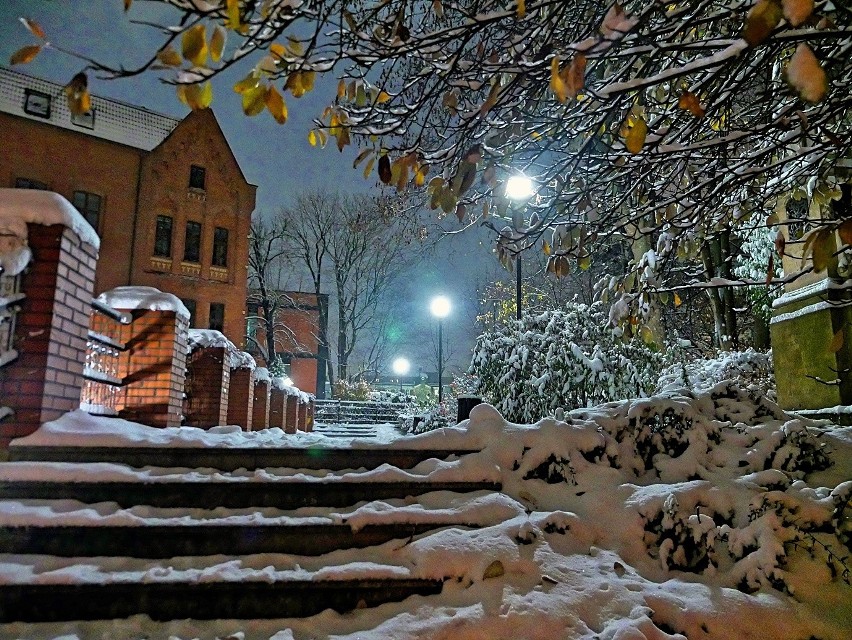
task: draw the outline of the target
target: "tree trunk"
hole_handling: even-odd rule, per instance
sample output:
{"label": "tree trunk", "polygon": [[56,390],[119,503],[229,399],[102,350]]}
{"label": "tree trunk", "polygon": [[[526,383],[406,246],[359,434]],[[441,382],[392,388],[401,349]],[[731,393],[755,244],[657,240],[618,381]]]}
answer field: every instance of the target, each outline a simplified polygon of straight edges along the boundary
{"label": "tree trunk", "polygon": [[[735,293],[733,287],[725,287],[721,289],[721,299],[724,311],[725,328],[726,334],[729,338],[732,348],[738,351],[739,347],[736,312],[736,306]],[[720,233],[719,248],[720,246],[720,276],[728,280],[733,280],[733,275],[731,266],[732,256],[730,245],[730,230],[726,229]]]}
{"label": "tree trunk", "polygon": [[[721,350],[730,350],[731,346],[725,330],[725,318],[722,301],[719,290],[715,288],[709,288],[706,290],[709,299],[714,322],[714,331],[717,344]],[[705,273],[705,277],[708,281],[715,276],[715,272],[713,254],[709,244],[705,243],[701,249],[701,258]]]}
{"label": "tree trunk", "polygon": [[[658,348],[662,349],[665,344],[665,332],[660,305],[658,300],[652,296],[649,303],[649,312],[646,319],[646,325],[650,331],[654,343]],[[638,235],[637,231],[637,236],[630,240],[630,246],[634,263],[638,265],[641,259],[652,247],[652,240],[651,236],[645,235]]]}

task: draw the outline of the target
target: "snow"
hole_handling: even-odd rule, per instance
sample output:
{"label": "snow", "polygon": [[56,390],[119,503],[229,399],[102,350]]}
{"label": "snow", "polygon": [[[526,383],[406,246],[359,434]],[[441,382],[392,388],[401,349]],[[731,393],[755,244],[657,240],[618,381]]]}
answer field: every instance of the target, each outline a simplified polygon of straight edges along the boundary
{"label": "snow", "polygon": [[253,357],[248,353],[240,350],[225,336],[220,331],[209,329],[189,329],[188,334],[187,354],[201,348],[224,348],[228,354],[229,358],[229,367],[233,369],[246,368],[254,370],[256,367],[256,363]]}
{"label": "snow", "polygon": [[27,224],[55,225],[59,224],[72,229],[82,242],[98,249],[100,241],[95,231],[77,210],[61,195],[47,191],[24,189],[4,189],[0,190],[0,267],[6,275],[16,275],[24,269],[32,257],[27,243],[28,233]]}
{"label": "snow", "polygon": [[264,367],[258,367],[255,369],[254,378],[256,383],[263,382],[270,383],[272,378],[268,369]]}
{"label": "snow", "polygon": [[191,314],[177,296],[163,292],[153,287],[137,286],[120,286],[99,295],[97,300],[117,310],[135,310],[142,309],[156,311],[173,311],[178,316],[188,320]]}
{"label": "snow", "polygon": [[314,399],[314,395],[303,391],[294,386],[289,378],[281,377],[276,377],[271,379],[271,383],[273,388],[283,391],[285,395],[298,398],[298,402],[304,404],[308,403]]}
{"label": "snow", "polygon": [[[316,558],[272,553],[232,557],[227,555],[159,560],[0,555],[0,580],[6,584],[44,583],[185,582],[335,580],[357,577],[413,577],[445,580],[442,593],[342,614],[329,611],[299,620],[235,620],[155,622],[143,616],[111,621],[0,625],[0,637],[53,638],[132,637],[379,640],[482,638],[569,639],[750,638],[843,640],[848,637],[852,590],[826,548],[846,556],[835,520],[852,495],[852,430],[787,415],[756,390],[744,391],[725,381],[699,393],[671,388],[651,398],[613,402],[529,424],[509,424],[492,405],[477,405],[466,422],[417,436],[398,437],[384,446],[407,448],[461,447],[482,450],[459,458],[426,460],[408,471],[387,465],[371,470],[338,471],[279,469],[243,470],[130,468],[115,464],[72,465],[57,463],[7,463],[0,466],[0,480],[22,479],[223,482],[331,482],[473,480],[500,481],[503,492],[431,492],[411,498],[365,502],[345,509],[313,507],[287,511],[272,509],[163,509],[57,501],[6,500],[0,503],[0,525],[178,525],[335,523],[358,529],[373,523],[416,522],[449,525],[414,537],[364,549],[342,549]],[[190,428],[158,429],[73,412],[22,441],[31,444],[80,444],[84,433],[92,444],[122,442],[154,446],[303,446],[329,443],[317,434],[237,433],[229,427],[210,432]]]}

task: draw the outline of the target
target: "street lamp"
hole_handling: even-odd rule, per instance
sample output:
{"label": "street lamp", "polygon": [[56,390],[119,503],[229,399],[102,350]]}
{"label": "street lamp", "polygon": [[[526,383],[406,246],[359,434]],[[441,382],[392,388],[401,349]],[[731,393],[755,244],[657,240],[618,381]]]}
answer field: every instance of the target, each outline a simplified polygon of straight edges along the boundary
{"label": "street lamp", "polygon": [[[522,206],[534,193],[534,186],[532,180],[523,174],[518,174],[510,177],[506,183],[505,193],[507,197]],[[516,316],[517,320],[521,320],[522,310],[522,255],[520,248],[515,258],[516,266]],[[516,232],[520,232],[520,228],[523,224],[523,215],[513,216],[513,224]]]}
{"label": "street lamp", "polygon": [[451,307],[449,299],[444,296],[437,296],[431,300],[430,309],[431,313],[438,319],[438,402],[440,405],[442,401],[443,352],[443,342],[442,329],[443,319],[449,314]]}
{"label": "street lamp", "polygon": [[402,357],[398,357],[393,361],[392,365],[392,369],[394,373],[398,376],[400,385],[400,391],[402,391],[402,382],[401,377],[405,375],[409,372],[410,367],[410,363],[407,358]]}

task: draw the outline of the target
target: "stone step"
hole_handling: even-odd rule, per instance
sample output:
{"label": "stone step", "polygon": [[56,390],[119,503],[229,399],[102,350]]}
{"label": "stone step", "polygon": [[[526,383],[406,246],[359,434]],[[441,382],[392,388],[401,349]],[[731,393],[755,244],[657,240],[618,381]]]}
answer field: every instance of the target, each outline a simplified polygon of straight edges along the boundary
{"label": "stone step", "polygon": [[292,448],[164,448],[142,447],[76,447],[12,446],[9,450],[9,461],[80,462],[114,462],[138,468],[150,466],[192,468],[212,468],[228,471],[244,468],[249,470],[276,467],[316,470],[320,469],[337,470],[362,468],[373,469],[387,463],[401,469],[410,469],[422,461],[432,458],[444,459],[476,452],[476,450],[322,448],[318,447]]}
{"label": "stone step", "polygon": [[0,622],[53,622],[79,620],[106,620],[144,614],[157,621],[188,619],[257,619],[307,617],[329,608],[341,612],[403,600],[412,595],[427,595],[440,593],[443,583],[437,580],[384,578],[349,580],[307,580],[182,583],[164,582],[93,584],[0,584]]}
{"label": "stone step", "polygon": [[113,502],[123,507],[142,505],[161,508],[180,507],[210,509],[221,507],[237,509],[271,507],[285,510],[313,506],[347,507],[360,502],[421,495],[428,492],[443,491],[466,493],[477,491],[501,491],[501,485],[495,482],[413,481],[397,482],[375,481],[352,482],[325,479],[312,482],[261,482],[239,481],[181,482],[88,482],[9,480],[0,481],[0,499],[29,500],[50,500],[69,499],[91,504],[102,502]]}
{"label": "stone step", "polygon": [[7,554],[39,554],[63,557],[124,556],[137,558],[158,559],[184,556],[229,555],[247,555],[269,553],[316,556],[340,549],[371,547],[396,539],[406,539],[432,530],[449,526],[475,527],[475,524],[421,523],[368,524],[355,531],[347,524],[228,525],[63,526],[14,526],[0,527],[0,549]]}

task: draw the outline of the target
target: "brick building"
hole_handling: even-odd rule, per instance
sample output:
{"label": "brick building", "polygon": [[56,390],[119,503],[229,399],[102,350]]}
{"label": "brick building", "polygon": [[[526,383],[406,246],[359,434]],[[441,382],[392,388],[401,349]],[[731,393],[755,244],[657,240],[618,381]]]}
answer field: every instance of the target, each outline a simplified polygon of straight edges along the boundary
{"label": "brick building", "polygon": [[[312,293],[289,291],[276,291],[276,297],[279,301],[279,309],[273,326],[276,338],[276,352],[283,357],[288,375],[296,386],[303,391],[316,394],[319,398],[325,397],[326,364],[329,350],[318,341],[320,323],[327,323],[328,298],[324,293],[319,296]],[[246,334],[249,338],[245,347],[263,366],[267,366],[259,347],[266,347],[265,323],[259,297],[256,292],[250,292],[247,303],[247,323]],[[321,313],[321,304],[326,312]]]}
{"label": "brick building", "polygon": [[70,200],[96,230],[101,239],[95,284],[95,294],[122,285],[148,285],[180,297],[192,313],[192,327],[219,329],[238,346],[244,344],[245,314],[247,291],[247,240],[257,187],[247,182],[211,109],[195,111],[180,120],[114,100],[92,96],[92,110],[84,116],[73,116],[68,112],[62,85],[0,67],[0,127],[3,132],[3,146],[0,155],[0,187],[34,188],[55,191]]}

